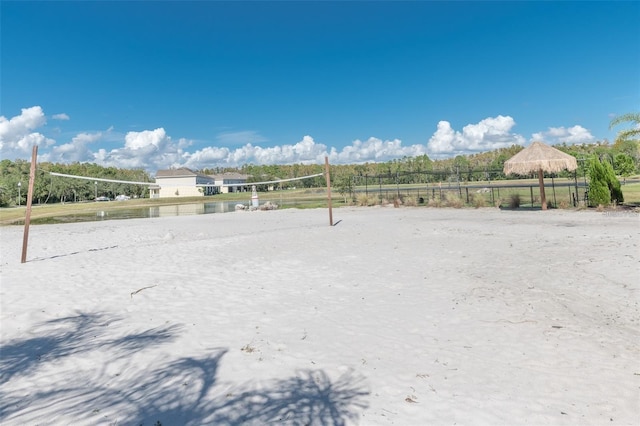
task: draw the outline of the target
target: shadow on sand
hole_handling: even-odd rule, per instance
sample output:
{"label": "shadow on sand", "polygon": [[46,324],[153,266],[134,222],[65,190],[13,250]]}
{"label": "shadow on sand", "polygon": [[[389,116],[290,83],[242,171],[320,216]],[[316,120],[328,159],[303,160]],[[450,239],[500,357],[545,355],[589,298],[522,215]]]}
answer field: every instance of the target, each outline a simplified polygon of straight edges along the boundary
{"label": "shadow on sand", "polygon": [[[108,319],[104,314],[80,314],[46,322],[30,331],[31,338],[2,342],[0,359],[0,424],[21,424],[48,421],[57,417],[88,424],[175,425],[258,425],[269,424],[292,425],[341,425],[357,422],[361,411],[367,407],[366,397],[370,394],[365,388],[363,379],[347,372],[334,381],[322,370],[303,370],[288,378],[260,384],[217,384],[217,373],[221,359],[228,350],[221,348],[211,349],[207,355],[199,357],[187,357],[142,368],[128,367],[126,375],[107,374],[109,364],[115,361],[126,365],[129,357],[144,351],[151,351],[174,339],[182,327],[176,326],[156,328],[111,339],[105,331],[107,325],[119,319]],[[97,360],[90,374],[86,371],[70,369],[60,372],[54,367],[65,361],[71,365],[84,358]],[[91,351],[99,351],[103,358],[88,355]]]}
{"label": "shadow on sand", "polygon": [[175,334],[181,327],[176,325],[172,326],[153,328],[140,333],[133,334],[114,339],[98,339],[97,337],[103,335],[106,327],[120,319],[108,318],[103,314],[93,314],[80,313],[76,315],[47,321],[37,326],[28,333],[34,336],[26,339],[17,339],[4,342],[0,345],[0,386],[16,376],[23,376],[31,374],[36,370],[50,362],[56,362],[71,356],[81,356],[85,353],[98,349],[118,353],[120,357],[152,345],[156,345],[172,340]]}

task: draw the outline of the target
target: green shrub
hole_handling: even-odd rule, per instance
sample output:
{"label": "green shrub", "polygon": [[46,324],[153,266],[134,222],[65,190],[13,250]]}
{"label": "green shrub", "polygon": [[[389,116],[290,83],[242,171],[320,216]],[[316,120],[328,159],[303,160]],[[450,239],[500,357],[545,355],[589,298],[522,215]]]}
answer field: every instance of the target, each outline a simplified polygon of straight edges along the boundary
{"label": "green shrub", "polygon": [[588,193],[589,199],[589,205],[594,207],[600,205],[608,205],[610,202],[610,195],[604,168],[599,160],[596,156],[592,156],[589,163],[589,189]]}
{"label": "green shrub", "polygon": [[615,173],[611,164],[607,160],[603,164],[604,167],[611,198],[610,201],[616,204],[620,204],[624,202],[624,198],[622,192],[620,183],[616,177]]}
{"label": "green shrub", "polygon": [[623,202],[623,197],[619,183],[611,165],[607,160],[603,164],[597,156],[592,156],[589,165],[589,205],[593,207],[602,205],[605,206],[614,203],[619,203]]}

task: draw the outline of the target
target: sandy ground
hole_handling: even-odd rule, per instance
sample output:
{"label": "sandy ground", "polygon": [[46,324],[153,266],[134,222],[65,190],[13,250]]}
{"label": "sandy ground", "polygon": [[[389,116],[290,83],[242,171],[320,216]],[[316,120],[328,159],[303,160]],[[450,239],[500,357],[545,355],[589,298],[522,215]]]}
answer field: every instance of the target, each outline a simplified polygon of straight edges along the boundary
{"label": "sandy ground", "polygon": [[263,211],[30,227],[28,263],[20,264],[23,227],[0,227],[1,328],[0,379],[0,422],[4,425],[268,425],[640,425],[640,219],[639,214],[562,211],[516,211],[377,207],[335,209],[331,227],[326,209]]}

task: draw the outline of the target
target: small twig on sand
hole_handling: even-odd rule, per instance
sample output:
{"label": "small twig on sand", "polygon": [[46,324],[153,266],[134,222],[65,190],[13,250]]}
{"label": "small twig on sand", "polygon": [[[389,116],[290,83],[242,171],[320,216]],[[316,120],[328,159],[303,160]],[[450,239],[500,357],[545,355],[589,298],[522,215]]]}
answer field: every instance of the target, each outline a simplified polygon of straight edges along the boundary
{"label": "small twig on sand", "polygon": [[143,290],[155,287],[158,285],[153,285],[151,286],[143,287],[131,293],[131,297],[132,299],[134,295],[137,294]]}

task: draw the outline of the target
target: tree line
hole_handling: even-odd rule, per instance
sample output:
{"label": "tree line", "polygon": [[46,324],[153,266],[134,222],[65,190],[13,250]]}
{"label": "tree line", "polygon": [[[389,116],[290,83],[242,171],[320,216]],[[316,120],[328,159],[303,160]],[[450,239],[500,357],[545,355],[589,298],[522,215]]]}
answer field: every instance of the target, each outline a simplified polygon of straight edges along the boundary
{"label": "tree line", "polygon": [[[467,182],[510,179],[503,172],[504,163],[524,148],[519,145],[486,152],[468,155],[459,155],[452,158],[432,160],[426,155],[396,159],[386,162],[339,165],[331,165],[332,186],[341,187],[353,185],[378,184],[386,185],[393,184],[413,184],[454,181]],[[561,172],[555,176],[559,177],[588,176],[590,171],[590,159],[594,157],[611,164],[615,174],[624,178],[640,172],[640,153],[639,142],[631,140],[613,143],[603,142],[580,145],[553,145],[558,149],[575,157],[579,168],[574,172]],[[300,177],[324,172],[324,165],[297,165],[267,165],[263,166],[245,165],[238,169],[225,168],[211,169],[212,172],[219,173],[233,171],[250,175],[254,182]],[[324,176],[311,179],[283,183],[281,187],[320,187],[325,185]]]}
{"label": "tree line", "polygon": [[[408,184],[438,182],[454,179],[468,182],[507,179],[502,171],[504,162],[524,148],[519,145],[508,147],[487,152],[433,160],[426,155],[396,159],[387,162],[338,165],[330,165],[333,186],[361,184],[369,179],[375,179],[378,184]],[[141,198],[149,196],[148,187],[141,185],[75,179],[50,175],[49,172],[126,181],[153,182],[153,177],[143,169],[125,169],[106,167],[91,163],[78,163],[64,164],[43,162],[37,165],[33,203],[51,203],[89,201],[101,196],[112,198],[120,194]],[[640,172],[640,143],[636,140],[621,139],[612,144],[607,141],[580,145],[554,145],[560,150],[576,157],[578,161],[578,176],[589,176],[591,166],[590,159],[595,158],[610,164],[615,175],[625,177]],[[246,164],[236,168],[221,167],[205,168],[196,172],[209,175],[232,172],[249,175],[248,182],[260,182],[301,177],[325,172],[322,164],[262,165]],[[5,160],[0,161],[0,207],[26,203],[30,163],[24,160]],[[318,188],[326,185],[324,175],[312,178],[279,184],[281,188]],[[572,172],[562,172],[559,177],[574,176]]]}
{"label": "tree line", "polygon": [[[93,178],[140,182],[154,182],[150,175],[142,169],[123,169],[112,167],[105,167],[92,163],[78,163],[64,164],[45,162],[37,164],[33,195],[33,204],[92,201],[97,197],[104,196],[112,199],[121,194],[127,195],[131,197],[143,198],[149,196],[148,186],[98,181],[91,179],[85,180],[51,175],[50,172]],[[0,206],[22,205],[26,204],[30,170],[30,162],[25,160],[12,161],[5,159],[0,162]]]}

